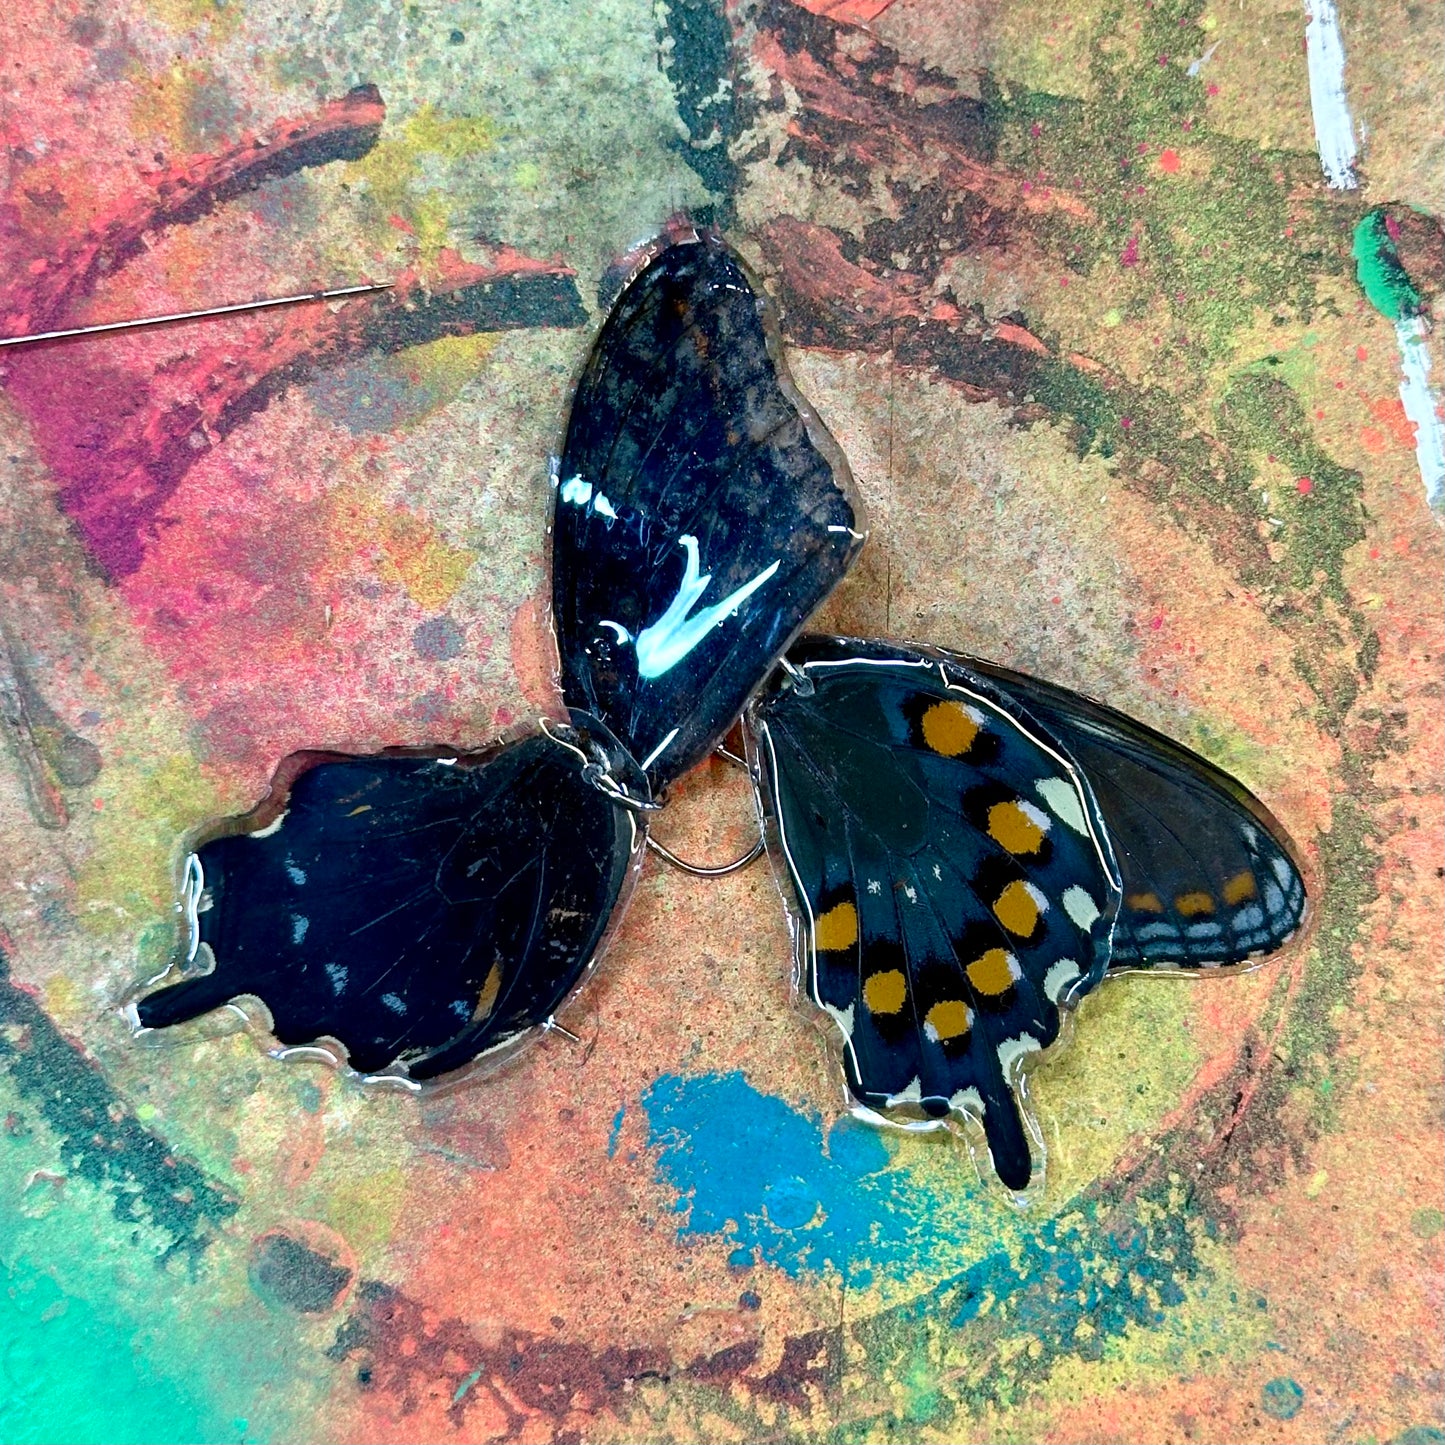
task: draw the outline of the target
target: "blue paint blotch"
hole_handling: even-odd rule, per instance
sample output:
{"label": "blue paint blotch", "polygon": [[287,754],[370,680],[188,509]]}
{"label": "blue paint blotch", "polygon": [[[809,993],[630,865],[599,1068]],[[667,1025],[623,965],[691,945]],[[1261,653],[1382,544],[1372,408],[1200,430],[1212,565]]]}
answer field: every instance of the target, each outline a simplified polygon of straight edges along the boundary
{"label": "blue paint blotch", "polygon": [[758,1258],[793,1275],[835,1269],[854,1286],[869,1284],[877,1271],[904,1278],[929,1262],[933,1197],[902,1173],[889,1170],[890,1154],[883,1134],[852,1119],[842,1119],[826,1132],[821,1120],[753,1089],[739,1073],[688,1078],[661,1076],[642,1096],[661,1175],[679,1194],[680,1234],[723,1234],[735,1244],[728,1264],[744,1268]]}
{"label": "blue paint blotch", "polygon": [[1261,1393],[1261,1408],[1271,1417],[1281,1420],[1289,1420],[1299,1413],[1304,1401],[1304,1391],[1298,1383],[1287,1377],[1277,1377],[1264,1384]]}
{"label": "blue paint blotch", "polygon": [[607,1155],[609,1159],[615,1157],[619,1141],[621,1129],[625,1117],[626,1105],[619,1107],[613,1118],[607,1148]]}
{"label": "blue paint blotch", "polygon": [[760,1296],[756,1291],[748,1290],[740,1294],[738,1302],[740,1307],[746,1310],[753,1311],[760,1309],[762,1301]]}

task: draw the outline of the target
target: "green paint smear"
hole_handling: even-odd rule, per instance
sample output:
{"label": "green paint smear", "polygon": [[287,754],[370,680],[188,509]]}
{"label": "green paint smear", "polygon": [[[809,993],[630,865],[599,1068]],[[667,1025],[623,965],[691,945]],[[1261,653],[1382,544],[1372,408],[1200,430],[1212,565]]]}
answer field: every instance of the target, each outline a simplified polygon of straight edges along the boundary
{"label": "green paint smear", "polygon": [[218,1422],[184,1386],[162,1374],[137,1351],[134,1335],[87,1301],[64,1292],[53,1279],[22,1260],[10,1267],[0,1262],[0,1437],[9,1445],[42,1445],[42,1441],[81,1445],[93,1441],[112,1445],[244,1439],[246,1421]]}
{"label": "green paint smear", "polygon": [[1363,216],[1355,227],[1353,245],[1357,279],[1370,303],[1390,321],[1396,322],[1419,314],[1423,304],[1421,295],[1410,279],[1401,261],[1396,243],[1390,235],[1384,208],[1376,208]]}

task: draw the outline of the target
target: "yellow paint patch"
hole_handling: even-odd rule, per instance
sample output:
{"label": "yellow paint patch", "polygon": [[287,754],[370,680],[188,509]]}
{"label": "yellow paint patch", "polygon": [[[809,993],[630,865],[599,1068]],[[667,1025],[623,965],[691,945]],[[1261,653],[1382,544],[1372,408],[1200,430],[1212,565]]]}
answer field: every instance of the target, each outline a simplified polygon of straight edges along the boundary
{"label": "yellow paint patch", "polygon": [[[132,127],[138,135],[157,138],[186,153],[206,149],[206,137],[197,126],[196,116],[205,112],[204,97],[209,93],[222,93],[214,71],[205,65],[190,65],[178,61],[163,70],[151,72],[138,65],[131,67],[134,99],[131,109]],[[177,15],[173,21],[168,17],[162,17],[177,30],[193,29],[201,17],[184,18]],[[213,10],[213,17],[224,18],[226,10]],[[177,9],[186,8],[183,0]]]}
{"label": "yellow paint patch", "polygon": [[446,117],[428,103],[393,131],[389,130],[368,155],[347,165],[348,182],[363,181],[383,213],[399,215],[411,223],[417,240],[418,258],[423,266],[437,259],[442,249],[451,243],[451,222],[456,203],[447,187],[427,186],[413,194],[413,184],[426,178],[425,158],[436,157],[452,165],[490,149],[494,143],[491,125],[481,117]]}
{"label": "yellow paint patch", "polygon": [[1223,890],[1223,897],[1229,905],[1236,906],[1256,896],[1256,882],[1252,873],[1246,870],[1229,879],[1225,884]]}
{"label": "yellow paint patch", "polygon": [[836,905],[818,918],[815,925],[814,940],[816,949],[825,952],[841,951],[853,947],[858,940],[858,916],[853,902],[845,901]]}
{"label": "yellow paint patch", "polygon": [[455,595],[475,559],[475,554],[469,550],[450,546],[439,539],[430,523],[412,513],[396,509],[381,517],[380,538],[383,553],[378,570],[383,581],[398,583],[419,606],[429,612],[439,611]]}
{"label": "yellow paint patch", "polygon": [[1196,891],[1179,895],[1174,899],[1175,907],[1180,914],[1186,917],[1211,914],[1215,906],[1213,897],[1209,893]]}
{"label": "yellow paint patch", "polygon": [[971,1013],[966,1004],[960,1000],[947,1000],[936,1004],[928,1011],[925,1021],[939,1041],[946,1041],[960,1037],[967,1033],[971,1025]]}
{"label": "yellow paint patch", "polygon": [[1125,903],[1132,911],[1159,914],[1164,913],[1164,904],[1154,892],[1145,892],[1126,895]]}
{"label": "yellow paint patch", "polygon": [[450,602],[476,559],[474,551],[445,543],[430,520],[406,509],[389,505],[356,484],[345,484],[329,497],[329,518],[325,533],[330,539],[333,562],[340,572],[359,554],[373,556],[375,571],[382,581],[402,588],[424,611],[438,612]]}
{"label": "yellow paint patch", "polygon": [[1002,947],[989,950],[968,965],[966,971],[970,984],[981,994],[992,997],[1002,995],[1015,984],[1009,954]]}
{"label": "yellow paint patch", "polygon": [[1022,855],[1037,852],[1044,838],[1044,830],[1024,810],[1017,802],[1005,802],[993,805],[988,814],[988,830],[991,837],[1011,854]]}
{"label": "yellow paint patch", "polygon": [[945,700],[934,704],[922,716],[921,724],[925,743],[935,752],[948,757],[958,757],[966,753],[972,745],[979,731],[979,726],[960,703],[950,700]]}
{"label": "yellow paint patch", "polygon": [[1000,923],[1010,932],[1019,937],[1030,937],[1039,922],[1040,908],[1024,882],[1014,881],[1007,885],[993,905],[993,910]]}
{"label": "yellow paint patch", "polygon": [[864,984],[864,1002],[871,1013],[886,1015],[896,1014],[902,1010],[907,996],[906,981],[903,973],[897,969],[877,973],[869,977]]}
{"label": "yellow paint patch", "polygon": [[500,991],[502,975],[500,964],[495,961],[482,986],[472,1017],[474,1023],[484,1022],[490,1015]]}
{"label": "yellow paint patch", "polygon": [[147,0],[145,8],[151,16],[170,29],[181,33],[205,27],[205,40],[212,41],[228,38],[236,32],[241,22],[241,7],[212,0]]}

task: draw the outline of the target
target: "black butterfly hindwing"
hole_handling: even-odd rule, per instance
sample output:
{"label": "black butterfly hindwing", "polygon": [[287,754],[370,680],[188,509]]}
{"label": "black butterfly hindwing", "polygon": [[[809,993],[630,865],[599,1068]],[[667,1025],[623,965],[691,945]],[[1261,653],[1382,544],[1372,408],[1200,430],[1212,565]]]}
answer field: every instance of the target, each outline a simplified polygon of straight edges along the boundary
{"label": "black butterfly hindwing", "polygon": [[596,951],[626,883],[639,839],[630,814],[583,780],[573,755],[550,738],[537,735],[481,759],[357,758],[318,763],[294,780],[281,815],[262,831],[223,836],[201,846],[191,859],[192,953],[212,970],[152,993],[135,1005],[139,1024],[154,1028],[192,1018],[243,994],[261,997],[272,1017],[274,1035],[283,1045],[306,1045],[330,1037],[343,1045],[350,1068],[369,1075],[399,1064],[414,1079],[432,1078],[502,1045],[554,1013]]}
{"label": "black butterfly hindwing", "polygon": [[[1047,1046],[1059,1032],[1058,1006],[1074,1003],[1110,970],[1165,966],[1198,968],[1243,962],[1279,947],[1300,927],[1305,905],[1304,884],[1280,825],[1241,785],[1186,749],[1096,702],[986,663],[938,650],[832,638],[803,638],[747,718],[760,766],[760,804],[801,913],[802,965],[812,997],[843,1027],[849,1088],[870,1109],[981,1114],[995,1168],[1005,1183],[1021,1189],[1032,1173],[1027,1139],[1011,1095],[1008,1063],[1024,1049]],[[971,965],[1007,949],[1009,975]],[[934,1010],[942,1006],[956,1032],[951,1052]],[[1079,951],[1081,931],[1094,951]]]}
{"label": "black butterfly hindwing", "polygon": [[805,638],[789,652],[789,667],[748,711],[748,723],[761,767],[762,804],[801,911],[802,970],[809,993],[842,1029],[849,1087],[862,1105],[926,1121],[963,1113],[981,1119],[998,1176],[1017,1189],[1028,1183],[1032,1152],[1014,1095],[1019,1061],[1057,1038],[1061,1007],[1100,981],[1120,891],[1093,799],[1070,763],[1014,713],[990,686],[934,653],[842,639]]}
{"label": "black butterfly hindwing", "polygon": [[555,479],[553,602],[566,702],[576,712],[601,721],[641,766],[655,794],[711,751],[803,622],[839,580],[864,540],[860,509],[843,456],[787,378],[764,299],[751,286],[735,255],[717,237],[705,236],[663,250],[623,291],[581,377]]}
{"label": "black butterfly hindwing", "polygon": [[989,663],[966,660],[1032,717],[1077,765],[1092,787],[1121,873],[1123,899],[1113,938],[1112,971],[1158,967],[1205,968],[1238,964],[1274,951],[1294,936],[1304,920],[1307,890],[1284,830],[1259,800],[1228,774],[1168,738],[1095,701]]}

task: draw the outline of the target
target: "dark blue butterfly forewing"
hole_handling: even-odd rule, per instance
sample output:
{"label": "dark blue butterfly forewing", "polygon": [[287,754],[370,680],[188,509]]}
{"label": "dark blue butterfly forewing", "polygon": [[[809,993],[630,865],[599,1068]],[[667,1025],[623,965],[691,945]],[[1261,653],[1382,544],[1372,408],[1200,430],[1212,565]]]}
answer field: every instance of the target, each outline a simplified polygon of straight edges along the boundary
{"label": "dark blue butterfly forewing", "polygon": [[1265,806],[1236,780],[1167,737],[1091,699],[989,663],[966,661],[1025,709],[1087,776],[1102,814],[1122,877],[1123,900],[1115,930],[1110,968],[1117,971],[1159,967],[1204,968],[1241,963],[1279,948],[1299,930],[1306,911],[1306,888],[1287,835]]}
{"label": "dark blue butterfly forewing", "polygon": [[630,815],[583,780],[573,754],[546,736],[538,735],[478,759],[356,758],[319,762],[296,777],[278,820],[262,830],[218,837],[196,850],[193,950],[212,970],[147,995],[135,1006],[140,1025],[157,1028],[191,1018],[244,994],[262,998],[281,1044],[304,1045],[329,1037],[344,1046],[350,1068],[368,1074],[399,1064],[411,1078],[431,1078],[501,1045],[552,1015],[595,953],[629,876],[637,839]]}
{"label": "dark blue butterfly forewing", "polygon": [[839,580],[864,540],[860,510],[842,454],[787,379],[764,299],[753,289],[736,257],[717,237],[704,235],[662,250],[624,289],[581,376],[555,481],[553,600],[565,699],[571,708],[603,723],[659,790],[710,752],[806,618]]}
{"label": "dark blue butterfly forewing", "polygon": [[1021,1189],[1031,1176],[1031,1147],[1015,1098],[1019,1061],[1057,1038],[1061,1005],[1088,990],[1104,975],[1119,889],[1092,797],[1068,762],[983,681],[933,653],[847,639],[805,638],[788,653],[797,678],[781,674],[749,710],[748,723],[761,763],[763,803],[802,915],[803,972],[811,995],[841,1026],[849,1088],[865,1106],[925,1121],[962,1113],[981,1120],[996,1171],[1007,1184]]}

